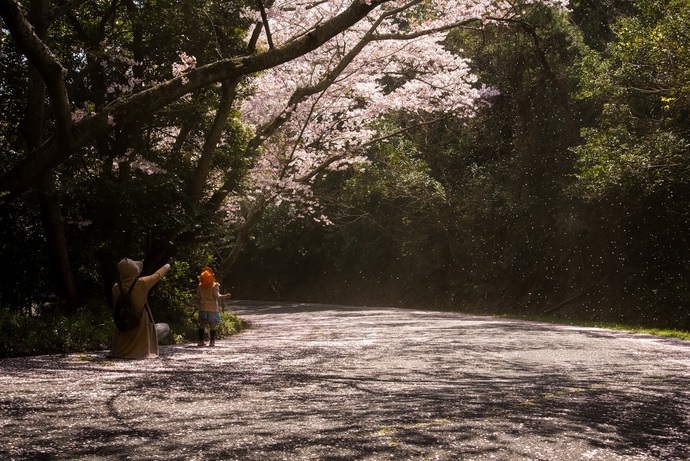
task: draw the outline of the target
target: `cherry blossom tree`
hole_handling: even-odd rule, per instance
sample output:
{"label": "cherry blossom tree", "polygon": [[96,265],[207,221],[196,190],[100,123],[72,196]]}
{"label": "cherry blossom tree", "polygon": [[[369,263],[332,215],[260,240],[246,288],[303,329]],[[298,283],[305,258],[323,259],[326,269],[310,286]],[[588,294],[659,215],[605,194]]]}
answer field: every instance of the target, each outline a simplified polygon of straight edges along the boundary
{"label": "cherry blossom tree", "polygon": [[[117,99],[98,112],[91,113],[73,122],[72,112],[78,109],[71,107],[68,86],[65,80],[65,68],[50,48],[35,32],[35,28],[19,3],[13,0],[1,0],[0,5],[0,14],[16,45],[40,74],[48,90],[55,121],[55,132],[45,143],[30,152],[16,165],[0,177],[0,189],[11,194],[20,193],[34,186],[37,178],[66,161],[76,150],[92,143],[112,130],[113,124],[121,124],[136,120],[143,115],[165,108],[186,95],[199,89],[220,82],[260,72],[300,56],[318,47],[364,18],[375,8],[388,2],[384,0],[376,0],[369,2],[355,1],[346,9],[314,26],[305,34],[295,38],[282,46],[269,49],[264,52],[228,58],[223,58],[162,82],[154,80],[136,92]],[[77,5],[83,2],[73,2]]]}
{"label": "cherry blossom tree", "polygon": [[[302,68],[306,73],[292,83],[297,87],[306,76],[312,80],[332,74],[318,84],[323,85],[331,84],[345,69],[336,72],[328,67],[329,63],[338,62],[341,54],[346,58],[341,67],[347,66],[349,73],[372,71],[364,61],[380,62],[386,54],[396,53],[395,49],[382,46],[376,51],[356,59],[368,43],[409,39],[442,31],[474,20],[478,21],[520,13],[509,3],[481,1],[413,1],[369,0],[314,2],[277,2],[263,14],[268,20],[266,37],[269,47],[265,51],[232,58],[223,58],[198,68],[192,68],[184,56],[182,63],[172,63],[173,78],[163,81],[148,81],[137,93],[126,93],[98,112],[82,117],[85,109],[72,107],[65,78],[65,67],[38,35],[20,4],[14,0],[1,0],[0,10],[4,23],[17,45],[40,74],[47,86],[56,124],[55,132],[49,140],[26,155],[24,159],[0,177],[0,190],[15,194],[31,188],[37,177],[64,162],[78,148],[87,145],[110,130],[112,126],[133,120],[145,113],[162,109],[199,88],[263,71],[275,72],[282,64],[291,63],[293,77]],[[129,87],[144,83],[138,78],[129,78]],[[117,87],[114,81],[107,91],[114,92]],[[381,72],[370,75],[374,83]],[[416,50],[430,52],[422,46]],[[365,88],[361,83],[358,89],[362,92]],[[406,52],[403,46],[397,52]]]}
{"label": "cherry blossom tree", "polygon": [[[507,5],[485,4],[464,5],[453,2],[407,2],[390,5],[313,52],[264,72],[253,81],[255,92],[242,103],[243,119],[256,130],[254,146],[261,145],[262,149],[254,168],[247,178],[249,194],[236,195],[228,201],[229,219],[240,219],[239,236],[233,249],[223,263],[227,267],[233,263],[241,248],[248,227],[252,226],[263,208],[271,203],[280,204],[288,200],[296,213],[311,214],[318,220],[329,221],[320,211],[309,185],[316,176],[329,170],[366,164],[366,158],[361,155],[368,145],[391,135],[373,130],[373,122],[389,112],[406,112],[413,118],[422,114],[436,114],[461,120],[472,115],[479,104],[486,104],[495,91],[478,84],[466,61],[445,50],[442,44],[447,32],[455,27],[479,27],[487,21],[510,20],[521,14],[521,10]],[[329,11],[318,13],[319,6],[302,9],[276,3],[268,15],[271,41],[283,41],[311,20],[315,21]]]}
{"label": "cherry blossom tree", "polygon": [[[303,205],[302,210],[321,217],[309,187],[314,178],[327,170],[365,164],[364,149],[378,139],[392,134],[374,131],[373,121],[391,111],[404,111],[410,114],[439,113],[461,119],[469,116],[493,91],[478,84],[466,62],[443,49],[444,34],[454,27],[480,27],[488,21],[502,21],[520,16],[533,0],[518,4],[484,0],[358,0],[247,2],[248,7],[235,15],[234,24],[220,21],[222,6],[209,1],[198,8],[208,13],[213,40],[196,39],[195,49],[180,49],[173,59],[153,37],[145,47],[146,27],[139,18],[149,4],[128,0],[95,2],[94,6],[79,0],[52,5],[46,0],[0,0],[0,15],[3,21],[3,47],[15,46],[34,71],[34,82],[43,85],[46,93],[31,93],[49,104],[38,125],[41,136],[26,144],[0,174],[0,192],[6,204],[39,185],[42,179],[78,158],[99,160],[105,170],[127,176],[134,167],[152,176],[173,175],[181,162],[170,157],[184,145],[192,145],[188,173],[177,175],[186,185],[187,214],[210,213],[220,209],[245,211],[242,216],[229,214],[227,219],[239,224],[236,248],[241,248],[242,237],[268,204],[289,201]],[[213,170],[218,152],[237,141],[240,122],[250,131],[243,155],[254,160],[243,189],[237,190],[237,170]],[[168,223],[163,240],[176,240],[190,230],[185,222]],[[68,23],[77,40],[69,47],[54,38],[64,32],[52,29]],[[97,8],[99,21],[93,21],[92,32],[86,31],[83,8]],[[243,45],[227,36],[245,28],[249,32]],[[89,98],[80,96],[84,83],[89,82]],[[176,110],[198,115],[176,119]],[[203,127],[190,122],[199,117],[209,121]],[[563,7],[561,0],[542,0],[555,7]],[[125,23],[127,34],[117,27]],[[149,258],[154,263],[162,254]],[[141,148],[144,139],[149,150]],[[225,259],[231,265],[232,254]]]}

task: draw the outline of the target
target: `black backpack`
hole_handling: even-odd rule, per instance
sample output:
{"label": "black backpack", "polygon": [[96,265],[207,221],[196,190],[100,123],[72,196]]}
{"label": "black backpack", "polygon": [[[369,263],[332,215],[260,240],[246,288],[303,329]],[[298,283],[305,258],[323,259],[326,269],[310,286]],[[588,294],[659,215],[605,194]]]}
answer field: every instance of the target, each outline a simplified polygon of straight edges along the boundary
{"label": "black backpack", "polygon": [[117,299],[114,306],[114,321],[116,326],[119,331],[124,332],[134,329],[139,325],[140,319],[143,311],[139,313],[133,303],[131,297],[131,293],[138,279],[138,276],[133,282],[128,292],[124,291],[120,280],[118,280],[118,285],[120,290],[120,294]]}

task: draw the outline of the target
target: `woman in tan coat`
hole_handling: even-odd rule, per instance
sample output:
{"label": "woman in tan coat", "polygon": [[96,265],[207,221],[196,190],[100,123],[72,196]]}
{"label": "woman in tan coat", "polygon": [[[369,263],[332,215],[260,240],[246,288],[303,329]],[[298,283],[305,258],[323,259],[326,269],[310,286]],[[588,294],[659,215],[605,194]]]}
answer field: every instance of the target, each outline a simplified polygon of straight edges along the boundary
{"label": "woman in tan coat", "polygon": [[[141,359],[158,357],[158,340],[168,333],[169,329],[168,324],[155,324],[152,314],[147,302],[148,291],[168,272],[172,263],[172,259],[151,275],[138,278],[131,293],[133,303],[142,313],[138,326],[131,330],[122,332],[116,328],[109,356],[110,357]],[[123,290],[127,293],[135,279],[140,275],[143,268],[143,262],[124,258],[118,264],[118,271]],[[112,288],[113,306],[120,295],[120,289],[117,282]]]}

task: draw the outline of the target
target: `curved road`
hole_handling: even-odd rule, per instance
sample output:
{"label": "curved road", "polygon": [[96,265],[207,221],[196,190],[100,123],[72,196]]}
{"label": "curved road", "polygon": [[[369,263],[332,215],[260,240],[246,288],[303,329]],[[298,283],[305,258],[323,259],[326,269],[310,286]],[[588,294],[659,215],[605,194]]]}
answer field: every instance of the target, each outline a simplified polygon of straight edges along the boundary
{"label": "curved road", "polygon": [[416,310],[296,304],[234,302],[230,308],[252,323],[252,328],[209,349],[188,345],[163,347],[159,361],[110,361],[104,351],[78,355],[37,357],[0,360],[0,459],[7,460],[147,460],[609,460],[690,460],[690,342],[598,330]]}

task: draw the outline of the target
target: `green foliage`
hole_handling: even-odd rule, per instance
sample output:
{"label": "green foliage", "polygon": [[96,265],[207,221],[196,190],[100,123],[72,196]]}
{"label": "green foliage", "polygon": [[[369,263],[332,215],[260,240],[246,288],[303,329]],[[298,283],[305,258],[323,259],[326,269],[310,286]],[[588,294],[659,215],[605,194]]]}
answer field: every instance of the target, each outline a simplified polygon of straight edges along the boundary
{"label": "green foliage", "polygon": [[615,189],[632,198],[640,194],[648,196],[660,190],[674,189],[681,185],[687,187],[690,179],[690,165],[687,160],[688,141],[674,133],[658,130],[647,133],[642,137],[633,135],[625,126],[618,125],[602,129],[589,128],[582,131],[584,143],[573,150],[578,156],[579,171],[577,175],[579,186],[587,196],[595,198],[604,196],[610,189]]}
{"label": "green foliage", "polygon": [[[205,244],[188,244],[196,234],[214,235],[225,225],[203,202],[223,182],[231,189],[240,183],[252,161],[243,155],[249,135],[235,111],[229,116],[222,139],[214,153],[202,192],[203,198],[191,197],[190,184],[221,96],[220,86],[212,86],[168,106],[165,111],[149,114],[130,124],[115,124],[110,132],[55,169],[56,191],[52,199],[60,203],[64,219],[60,237],[64,238],[81,303],[106,303],[117,261],[124,256],[147,260],[146,270],[154,270],[176,251],[191,253],[190,261],[195,261],[195,253],[205,251]],[[64,66],[75,118],[113,103],[116,97],[143,89],[140,80],[149,87],[172,77],[171,63],[179,61],[181,51],[196,58],[198,67],[218,58],[219,51],[228,56],[246,52],[246,30],[250,25],[240,18],[240,10],[247,5],[241,1],[230,4],[198,0],[181,3],[162,0],[139,3],[81,2],[70,6],[67,14],[55,16],[56,22],[49,24],[45,41]],[[27,314],[35,303],[53,302],[64,296],[49,244],[52,236],[44,215],[44,198],[32,191],[7,203],[0,202],[0,255],[15,263],[0,270],[0,307]],[[9,168],[27,155],[28,145],[52,134],[50,117],[27,121],[27,101],[45,97],[27,86],[29,68],[26,60],[18,53],[7,30],[0,33],[3,58],[0,63],[0,161]],[[32,134],[24,129],[32,124]]]}
{"label": "green foliage", "polygon": [[593,2],[586,0],[572,0],[568,2],[571,10],[570,18],[578,27],[582,34],[583,39],[587,46],[599,51],[603,50],[606,46],[614,37],[613,25],[619,17],[631,14],[633,7],[633,3],[629,0],[611,0],[604,2]]}
{"label": "green foliage", "polygon": [[[85,310],[68,316],[57,313],[45,313],[40,316],[27,316],[16,313],[12,313],[5,309],[0,309],[0,331],[4,332],[0,340],[0,357],[11,357],[29,355],[60,354],[107,350],[109,346],[114,330],[111,311],[104,309],[97,309],[90,312]],[[197,325],[195,319],[190,317],[184,318],[178,316],[177,320],[170,322],[171,331],[167,337],[159,342],[163,345],[177,344],[196,341]],[[225,339],[241,332],[248,325],[234,314],[222,312],[221,317],[222,321],[218,326],[218,339]],[[155,312],[157,321],[168,321],[164,313]]]}
{"label": "green foliage", "polygon": [[[482,302],[490,296],[512,302],[536,292],[541,296],[536,305],[555,292],[568,292],[580,281],[569,274],[582,270],[572,257],[572,215],[564,188],[572,179],[573,157],[567,150],[578,141],[578,114],[568,98],[575,81],[569,70],[582,51],[582,40],[564,15],[535,6],[524,22],[489,25],[480,34],[470,30],[455,30],[444,44],[461,56],[469,58],[482,83],[494,86],[502,93],[470,119],[452,119],[431,123],[430,116],[406,113],[394,115],[376,127],[383,133],[403,132],[404,136],[390,137],[367,152],[371,162],[363,173],[345,177],[334,177],[315,188],[320,200],[327,202],[334,228],[306,230],[314,235],[308,240],[301,228],[295,242],[310,241],[318,247],[307,251],[322,258],[294,256],[291,267],[301,262],[311,269],[315,288],[312,295],[321,300],[416,304]],[[251,249],[250,258],[276,261],[270,252],[283,251],[287,245]],[[553,222],[560,212],[568,222]],[[275,238],[275,228],[265,232]]]}
{"label": "green foliage", "polygon": [[114,327],[111,311],[95,306],[89,306],[74,314],[66,316],[54,310],[46,312],[39,316],[29,316],[0,309],[0,330],[4,333],[0,339],[0,357],[80,352],[105,349],[109,345]]}
{"label": "green foliage", "polygon": [[12,307],[14,312],[29,314],[32,304],[54,299],[55,286],[46,265],[49,255],[45,245],[45,237],[41,224],[41,217],[36,202],[36,196],[28,194],[20,200],[16,200],[9,204],[4,204],[0,209],[0,252],[4,261],[13,262],[0,265],[0,309]]}
{"label": "green foliage", "polygon": [[[162,340],[161,344],[175,344],[187,341],[196,341],[198,324],[197,319],[198,311],[196,307],[196,288],[198,284],[198,268],[212,264],[212,257],[207,255],[205,260],[193,265],[183,260],[177,259],[166,275],[154,288],[151,292],[149,303],[156,321],[168,323],[171,329],[170,335]],[[225,313],[225,307],[221,313],[222,322],[217,326],[219,340],[241,332],[245,327],[241,319],[230,312]],[[224,306],[224,301],[220,300],[221,306]]]}
{"label": "green foliage", "polygon": [[150,303],[152,309],[155,314],[154,318],[158,321],[164,321],[167,323],[184,323],[184,319],[191,317],[192,308],[190,307],[195,294],[189,287],[195,285],[189,263],[185,261],[177,260],[168,272],[154,288],[151,298]]}
{"label": "green foliage", "polygon": [[498,315],[497,318],[513,318],[548,323],[584,326],[594,328],[598,328],[644,334],[670,338],[676,338],[686,340],[690,340],[690,331],[677,329],[667,329],[648,327],[637,325],[621,323],[596,321],[595,322],[579,321],[569,321],[565,320],[561,317],[538,315]]}
{"label": "green foliage", "polygon": [[501,94],[492,100],[492,105],[479,111],[474,118],[440,136],[430,137],[427,132],[417,138],[424,140],[426,155],[433,155],[432,168],[444,181],[446,189],[452,191],[449,240],[453,253],[457,275],[453,280],[464,280],[460,287],[479,287],[493,298],[502,298],[506,303],[538,306],[548,297],[572,290],[579,281],[572,278],[581,270],[570,255],[575,251],[570,222],[559,222],[560,215],[572,222],[572,201],[563,193],[573,169],[573,158],[567,149],[576,143],[581,115],[568,97],[575,83],[571,70],[585,49],[580,34],[562,13],[536,7],[522,21],[488,27],[481,35],[461,30],[449,38],[448,45],[470,59],[477,72],[498,89]]}
{"label": "green foliage", "polygon": [[0,53],[5,54],[0,61],[0,115],[0,160],[4,163],[13,162],[20,158],[16,139],[21,135],[19,128],[26,102],[26,95],[22,90],[28,77],[27,70],[22,58],[13,47],[9,46],[9,39],[5,34],[0,32]]}
{"label": "green foliage", "polygon": [[221,339],[240,333],[243,329],[247,328],[248,324],[240,319],[237,315],[227,312],[221,312],[221,323],[217,325],[217,330],[218,338]]}
{"label": "green foliage", "polygon": [[613,25],[614,37],[604,50],[590,53],[579,66],[581,83],[577,98],[600,105],[600,112],[594,123],[582,131],[582,143],[573,150],[577,157],[575,193],[590,201],[590,206],[608,226],[600,232],[608,238],[607,256],[612,262],[610,271],[623,296],[636,300],[644,312],[635,312],[635,316],[652,321],[676,322],[681,325],[687,324],[690,315],[687,310],[690,287],[687,282],[690,253],[687,243],[690,215],[687,204],[690,194],[690,158],[687,154],[690,143],[687,126],[690,109],[690,58],[687,25],[690,20],[690,5],[687,1],[665,0],[639,0],[633,3],[634,14],[620,17]]}
{"label": "green foliage", "polygon": [[604,52],[589,54],[581,63],[581,87],[579,97],[602,101],[603,107],[597,126],[583,131],[583,144],[574,150],[580,161],[579,180],[588,195],[598,198],[611,191],[619,191],[625,194],[653,194],[660,189],[687,188],[687,180],[690,169],[687,152],[690,141],[687,132],[687,119],[690,107],[690,55],[687,25],[690,20],[690,6],[686,1],[664,0],[640,0],[635,2],[636,15],[622,18],[615,25],[616,36]]}
{"label": "green foliage", "polygon": [[[170,329],[169,335],[159,341],[161,345],[165,345],[182,344],[190,342],[196,342],[198,337],[198,323],[196,319],[196,315],[184,318],[179,317],[176,321],[169,323]],[[248,324],[236,315],[228,312],[221,312],[221,321],[217,326],[217,339],[226,339],[233,335],[238,334],[243,330],[247,328]],[[162,322],[165,317],[161,317]]]}

